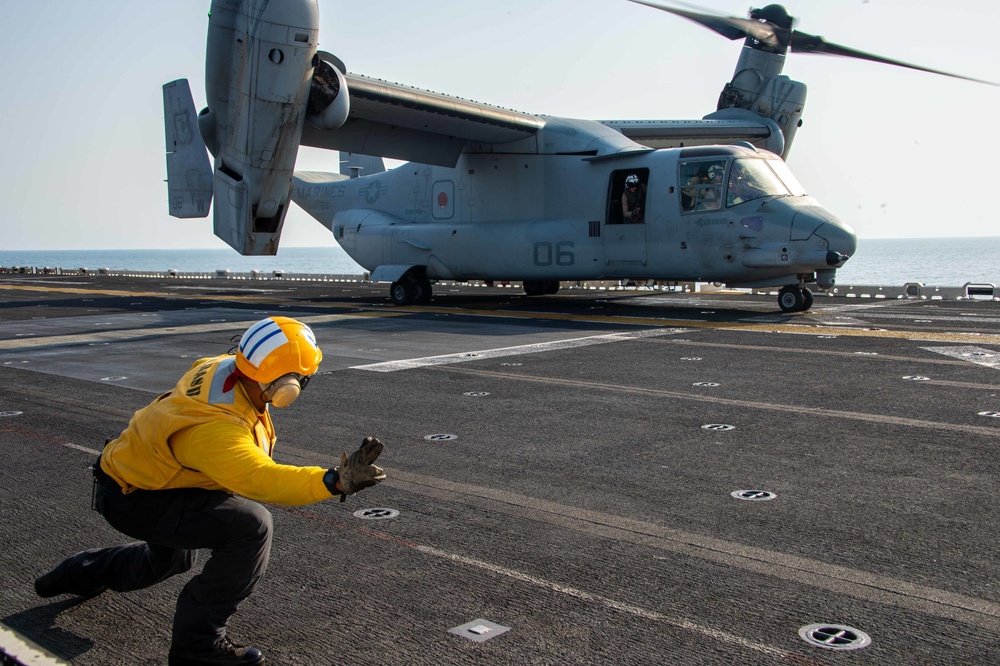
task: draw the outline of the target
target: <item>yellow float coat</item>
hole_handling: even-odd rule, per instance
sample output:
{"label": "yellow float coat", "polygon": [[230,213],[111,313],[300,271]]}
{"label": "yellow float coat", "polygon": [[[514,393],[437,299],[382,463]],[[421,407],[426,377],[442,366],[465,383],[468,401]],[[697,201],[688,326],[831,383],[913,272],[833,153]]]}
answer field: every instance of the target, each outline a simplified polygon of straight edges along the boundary
{"label": "yellow float coat", "polygon": [[172,390],[136,412],[121,435],[106,446],[101,459],[101,468],[129,493],[137,489],[150,490],[185,488],[201,488],[231,492],[259,501],[285,505],[304,505],[333,497],[322,481],[327,469],[278,464],[271,458],[276,438],[268,411],[258,412],[235,377],[235,358],[223,355],[197,361]]}

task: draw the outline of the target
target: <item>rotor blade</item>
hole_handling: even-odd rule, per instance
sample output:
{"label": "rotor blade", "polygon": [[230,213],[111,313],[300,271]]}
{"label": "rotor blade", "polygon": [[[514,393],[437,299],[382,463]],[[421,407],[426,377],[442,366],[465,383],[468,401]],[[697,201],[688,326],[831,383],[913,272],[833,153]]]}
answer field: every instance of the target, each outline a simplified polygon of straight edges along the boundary
{"label": "rotor blade", "polygon": [[731,40],[741,39],[750,36],[772,49],[781,49],[782,47],[774,29],[770,24],[741,18],[707,14],[699,12],[690,11],[668,6],[649,0],[629,0],[632,2],[665,11],[691,20]]}
{"label": "rotor blade", "polygon": [[1000,87],[998,83],[969,77],[920,66],[864,52],[828,42],[821,37],[812,35],[798,31],[793,31],[791,38],[790,49],[795,52],[839,56],[859,59],[906,68]]}

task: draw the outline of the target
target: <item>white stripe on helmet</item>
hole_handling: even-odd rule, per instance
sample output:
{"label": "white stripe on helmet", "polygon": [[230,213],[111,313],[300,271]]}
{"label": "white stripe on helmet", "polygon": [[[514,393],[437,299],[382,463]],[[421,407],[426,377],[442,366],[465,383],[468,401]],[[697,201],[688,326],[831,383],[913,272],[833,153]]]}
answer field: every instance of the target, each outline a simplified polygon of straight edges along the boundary
{"label": "white stripe on helmet", "polygon": [[244,357],[253,367],[258,367],[271,352],[288,342],[288,339],[277,323],[270,319],[265,319],[248,329],[241,338],[239,348]]}
{"label": "white stripe on helmet", "polygon": [[302,327],[302,334],[314,347],[318,347],[315,336],[312,330],[308,326],[304,325]]}

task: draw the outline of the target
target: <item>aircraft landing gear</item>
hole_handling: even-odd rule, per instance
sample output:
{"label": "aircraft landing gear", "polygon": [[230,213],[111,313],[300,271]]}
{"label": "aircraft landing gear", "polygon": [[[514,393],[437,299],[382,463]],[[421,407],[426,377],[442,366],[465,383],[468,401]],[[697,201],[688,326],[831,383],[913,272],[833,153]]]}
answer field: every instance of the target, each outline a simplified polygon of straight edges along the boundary
{"label": "aircraft landing gear", "polygon": [[814,299],[813,294],[808,288],[794,285],[787,285],[780,290],[778,296],[778,303],[781,310],[786,313],[797,312],[808,310],[813,305]]}
{"label": "aircraft landing gear", "polygon": [[432,294],[432,289],[431,282],[426,278],[417,278],[410,276],[404,276],[401,280],[392,283],[390,287],[390,297],[394,305],[401,306],[412,304],[425,304],[430,302]]}
{"label": "aircraft landing gear", "polygon": [[560,282],[556,280],[537,281],[531,280],[527,280],[523,282],[523,288],[526,295],[530,296],[547,295],[556,294],[560,287]]}

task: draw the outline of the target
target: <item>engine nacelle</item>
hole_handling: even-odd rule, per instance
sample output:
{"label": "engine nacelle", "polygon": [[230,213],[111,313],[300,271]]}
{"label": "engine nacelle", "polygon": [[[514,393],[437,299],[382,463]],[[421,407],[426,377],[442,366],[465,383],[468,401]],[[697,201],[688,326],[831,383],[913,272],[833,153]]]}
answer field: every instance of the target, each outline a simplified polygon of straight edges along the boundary
{"label": "engine nacelle", "polygon": [[[723,118],[722,112],[743,109],[775,122],[780,129],[783,139],[782,149],[778,152],[783,158],[787,158],[797,129],[800,125],[807,92],[806,86],[781,74],[785,60],[785,48],[774,50],[748,36],[736,67],[732,81],[726,84],[719,98],[716,117]],[[791,30],[790,19],[781,7],[768,5],[763,11],[776,7],[785,15],[783,19]],[[773,16],[768,20],[777,20]]]}
{"label": "engine nacelle", "polygon": [[204,140],[215,157],[213,214],[215,234],[243,255],[275,255],[290,200],[291,181],[311,89],[319,26],[319,0],[213,0],[206,51],[206,92],[209,110],[197,120]]}
{"label": "engine nacelle", "polygon": [[349,94],[345,77],[341,71],[322,58],[330,55],[318,52],[307,107],[307,122],[319,128],[330,130],[339,129],[346,121],[350,111]]}

